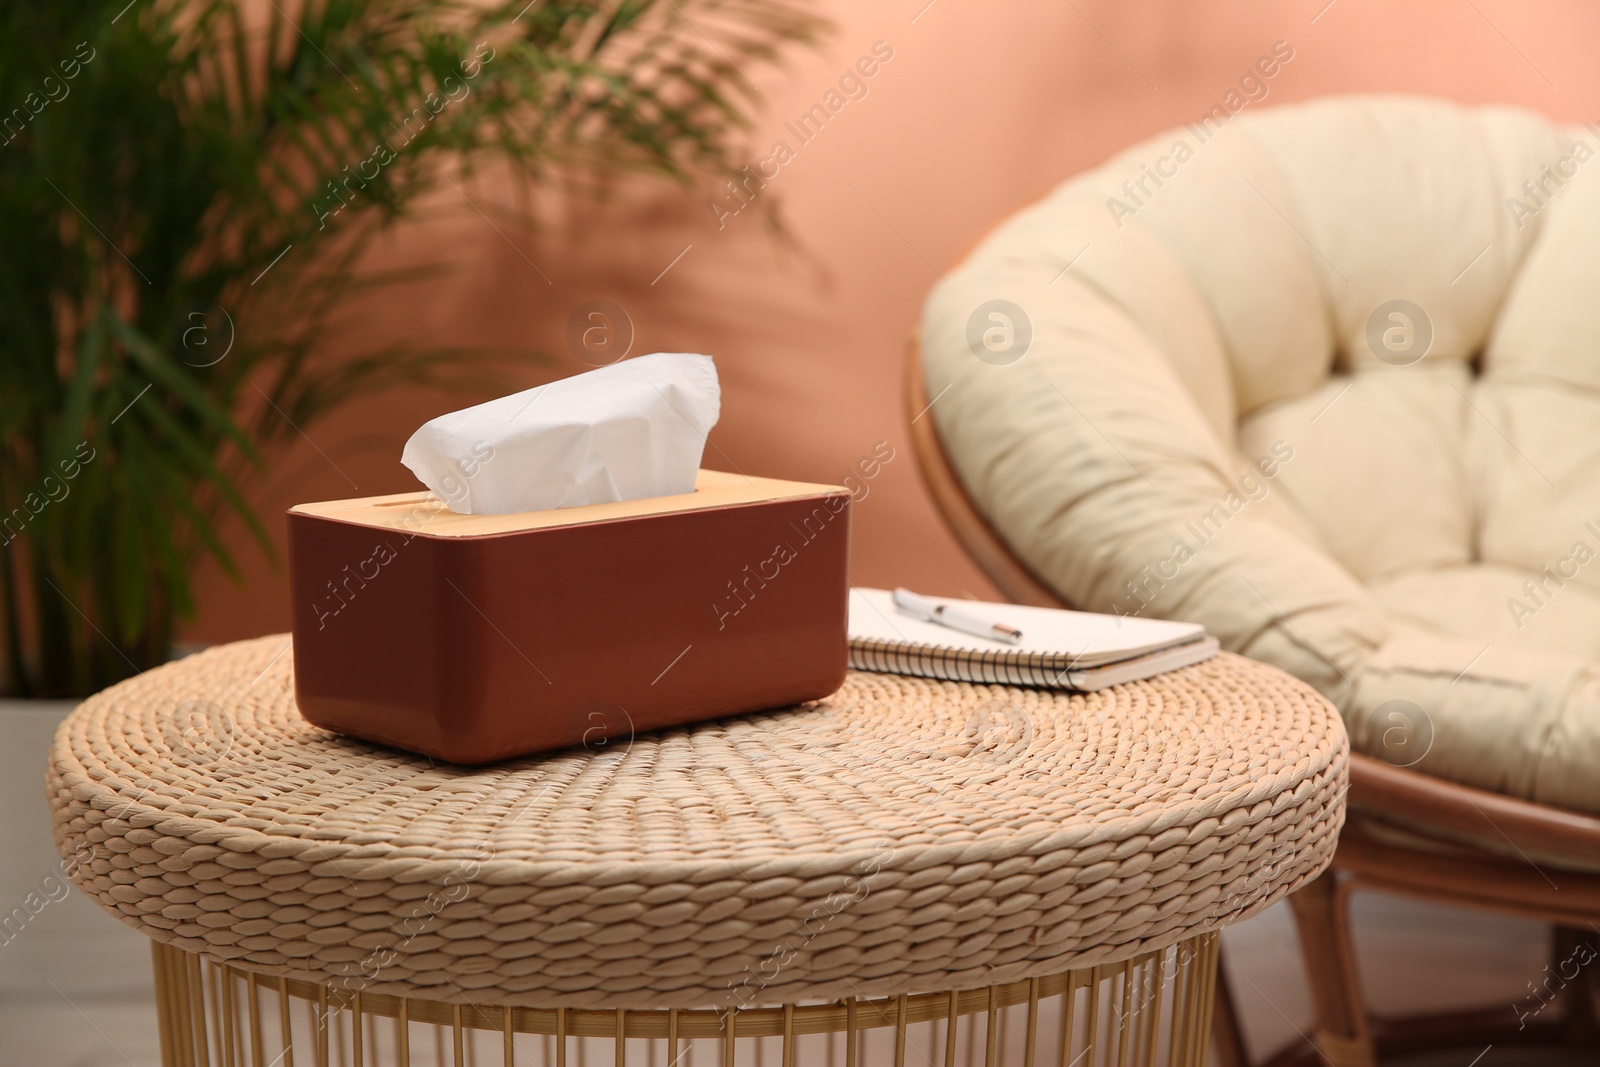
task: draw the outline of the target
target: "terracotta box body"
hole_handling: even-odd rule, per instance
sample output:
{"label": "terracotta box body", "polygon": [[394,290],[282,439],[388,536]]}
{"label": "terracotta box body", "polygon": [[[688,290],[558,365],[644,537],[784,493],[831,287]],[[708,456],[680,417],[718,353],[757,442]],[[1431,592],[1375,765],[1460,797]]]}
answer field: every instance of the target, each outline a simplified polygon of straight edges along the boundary
{"label": "terracotta box body", "polygon": [[296,700],[303,716],[317,726],[459,763],[476,764],[743,712],[790,705],[830,694],[843,683],[847,661],[849,491],[836,487],[701,471],[694,494],[514,515],[456,515],[430,493],[417,493],[300,505],[288,511]]}

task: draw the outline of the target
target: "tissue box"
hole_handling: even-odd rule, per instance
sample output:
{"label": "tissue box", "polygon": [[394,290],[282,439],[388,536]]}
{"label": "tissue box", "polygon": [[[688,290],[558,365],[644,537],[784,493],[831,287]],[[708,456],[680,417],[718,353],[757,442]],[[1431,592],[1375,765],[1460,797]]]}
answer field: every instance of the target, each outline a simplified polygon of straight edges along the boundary
{"label": "tissue box", "polygon": [[850,493],[843,487],[764,479],[702,469],[692,494],[519,514],[458,516],[429,492],[298,505],[288,511],[296,698],[303,717],[321,727],[458,763],[475,764],[574,745],[615,746],[638,732],[817,699],[836,691],[845,677]]}

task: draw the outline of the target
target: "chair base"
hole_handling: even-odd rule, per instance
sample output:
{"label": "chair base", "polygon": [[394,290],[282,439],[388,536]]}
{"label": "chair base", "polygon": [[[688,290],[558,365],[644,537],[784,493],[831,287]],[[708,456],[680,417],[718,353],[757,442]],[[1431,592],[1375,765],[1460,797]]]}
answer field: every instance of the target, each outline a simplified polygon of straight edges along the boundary
{"label": "chair base", "polygon": [[[1291,899],[1316,1012],[1315,1044],[1300,1039],[1266,1058],[1258,1067],[1372,1067],[1384,1057],[1460,1049],[1468,1059],[1492,1046],[1600,1049],[1596,1002],[1600,992],[1600,936],[1593,923],[1600,918],[1600,879],[1593,875],[1515,867],[1498,857],[1426,853],[1386,845],[1374,839],[1357,815],[1345,828],[1332,868]],[[1390,892],[1467,907],[1555,922],[1550,964],[1531,980],[1525,1004],[1391,1018],[1367,1014],[1361,996],[1349,926],[1349,897],[1358,889]]]}
{"label": "chair base", "polygon": [[[1491,1044],[1495,1047],[1600,1049],[1600,1040],[1574,1040],[1567,1020],[1532,1022],[1520,1030],[1514,1019],[1507,1023],[1505,1006],[1452,1012],[1395,1017],[1368,1017],[1368,1027],[1371,1051],[1376,1061],[1424,1052],[1461,1051],[1463,1065]],[[1338,1050],[1324,1051],[1298,1039],[1263,1060],[1258,1067],[1346,1067],[1347,1061],[1339,1056]]]}

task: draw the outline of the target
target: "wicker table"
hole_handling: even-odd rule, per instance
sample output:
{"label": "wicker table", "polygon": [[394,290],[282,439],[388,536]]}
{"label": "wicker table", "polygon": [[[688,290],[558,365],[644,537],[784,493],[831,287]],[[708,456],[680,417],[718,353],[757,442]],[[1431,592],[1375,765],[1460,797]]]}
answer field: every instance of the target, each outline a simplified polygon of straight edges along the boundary
{"label": "wicker table", "polygon": [[294,707],[287,637],[225,645],[143,675],[86,701],[59,731],[48,778],[60,848],[94,850],[76,879],[104,908],[153,937],[166,1064],[224,1065],[513,1062],[531,1067],[588,1060],[650,1064],[915,1062],[1201,1064],[1206,1051],[1217,929],[1255,913],[1311,879],[1330,861],[1341,820],[1348,745],[1335,710],[1308,687],[1273,669],[1230,655],[1155,679],[1086,696],[858,673],[824,702],[470,770],[332,735],[303,722]]}

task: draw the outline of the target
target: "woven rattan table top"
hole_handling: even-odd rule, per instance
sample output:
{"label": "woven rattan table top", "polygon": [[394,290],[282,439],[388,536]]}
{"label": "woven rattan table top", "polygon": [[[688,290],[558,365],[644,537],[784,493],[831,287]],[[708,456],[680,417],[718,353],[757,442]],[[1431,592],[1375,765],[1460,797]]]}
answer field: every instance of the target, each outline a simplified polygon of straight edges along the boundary
{"label": "woven rattan table top", "polygon": [[1328,864],[1342,819],[1348,745],[1336,711],[1310,688],[1274,669],[1234,656],[1095,694],[1066,694],[854,672],[834,697],[798,709],[747,716],[482,768],[462,768],[340,737],[304,723],[294,706],[286,635],[222,646],[141,675],[86,701],[59,731],[47,779],[59,845],[94,857],[78,867],[77,883],[116,916],[162,941],[252,970],[387,994],[533,1006],[657,1008],[739,1006],[974,987],[1120,959],[1247,917],[1301,885]]}

